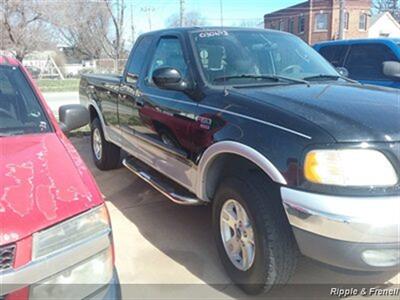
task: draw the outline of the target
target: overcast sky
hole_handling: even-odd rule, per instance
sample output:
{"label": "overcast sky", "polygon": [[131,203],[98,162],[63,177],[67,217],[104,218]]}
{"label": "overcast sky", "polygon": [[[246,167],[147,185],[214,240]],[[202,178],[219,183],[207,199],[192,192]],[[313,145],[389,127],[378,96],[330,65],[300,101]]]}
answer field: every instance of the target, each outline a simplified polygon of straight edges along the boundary
{"label": "overcast sky", "polygon": [[[150,30],[148,14],[144,10],[150,7],[151,23],[152,30],[164,28],[168,18],[175,13],[179,13],[179,0],[125,0],[127,4],[127,24],[125,32],[129,41],[131,34],[131,28],[130,24],[131,16],[131,6],[132,8],[133,22],[135,26],[136,35]],[[223,8],[224,25],[229,26],[239,26],[243,21],[256,24],[263,22],[263,14],[302,2],[302,0],[222,0]],[[220,25],[220,0],[186,0],[186,12],[197,11],[202,15],[208,25]]]}

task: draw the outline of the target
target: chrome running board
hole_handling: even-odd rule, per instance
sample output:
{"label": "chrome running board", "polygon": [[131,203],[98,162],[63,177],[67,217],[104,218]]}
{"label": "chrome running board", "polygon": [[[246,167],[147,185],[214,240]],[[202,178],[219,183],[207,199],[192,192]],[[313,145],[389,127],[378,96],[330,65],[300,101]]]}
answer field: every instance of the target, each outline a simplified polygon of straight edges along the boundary
{"label": "chrome running board", "polygon": [[175,203],[188,206],[209,204],[205,201],[199,199],[193,194],[187,190],[163,175],[136,159],[131,157],[123,159],[123,165],[129,170],[146,182],[169,199]]}

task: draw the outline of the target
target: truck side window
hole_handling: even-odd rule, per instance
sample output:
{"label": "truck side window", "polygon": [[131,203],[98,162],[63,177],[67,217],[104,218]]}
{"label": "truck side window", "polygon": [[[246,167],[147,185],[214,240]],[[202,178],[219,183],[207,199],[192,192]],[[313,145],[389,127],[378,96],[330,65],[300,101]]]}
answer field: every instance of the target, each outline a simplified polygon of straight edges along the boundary
{"label": "truck side window", "polygon": [[352,45],[345,66],[349,72],[349,77],[358,80],[390,80],[390,78],[386,77],[383,72],[383,62],[388,61],[398,61],[398,59],[394,53],[387,46],[380,44],[369,44],[363,45]]}
{"label": "truck side window", "polygon": [[142,67],[145,60],[145,57],[147,54],[152,41],[152,37],[146,36],[140,40],[138,44],[135,48],[133,53],[131,54],[132,58],[127,69],[127,72],[135,76],[139,76]]}
{"label": "truck side window", "polygon": [[319,53],[335,67],[341,67],[343,66],[343,62],[348,46],[342,45],[337,45],[333,46],[323,46],[319,51]]}
{"label": "truck side window", "polygon": [[164,37],[166,38],[161,38],[158,44],[153,57],[151,63],[148,75],[148,79],[151,83],[152,73],[157,69],[163,67],[171,67],[177,69],[181,74],[184,79],[187,75],[188,68],[185,60],[181,44],[178,38],[174,37]]}

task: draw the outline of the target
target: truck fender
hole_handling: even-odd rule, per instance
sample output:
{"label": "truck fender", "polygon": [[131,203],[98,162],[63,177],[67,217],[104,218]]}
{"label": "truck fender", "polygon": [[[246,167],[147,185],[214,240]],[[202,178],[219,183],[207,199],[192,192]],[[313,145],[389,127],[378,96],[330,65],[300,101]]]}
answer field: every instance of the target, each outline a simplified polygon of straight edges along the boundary
{"label": "truck fender", "polygon": [[250,161],[256,165],[268,175],[273,181],[283,185],[288,183],[281,173],[269,159],[256,150],[246,145],[232,141],[221,141],[223,142],[218,142],[209,147],[203,154],[198,165],[198,172],[196,188],[196,195],[201,199],[208,199],[206,187],[208,171],[214,160],[221,154],[234,154],[242,157]]}
{"label": "truck fender", "polygon": [[94,99],[90,98],[88,100],[88,105],[89,111],[92,106],[96,111],[100,121],[104,135],[104,137],[109,143],[110,141],[110,139],[106,128],[105,123],[102,112],[101,111],[97,103]]}

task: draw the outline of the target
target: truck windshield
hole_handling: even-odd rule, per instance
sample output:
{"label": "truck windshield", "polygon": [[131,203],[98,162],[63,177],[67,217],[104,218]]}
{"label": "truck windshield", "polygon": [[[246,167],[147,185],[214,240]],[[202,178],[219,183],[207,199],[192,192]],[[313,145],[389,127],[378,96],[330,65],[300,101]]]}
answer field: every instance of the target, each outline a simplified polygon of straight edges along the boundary
{"label": "truck windshield", "polygon": [[48,121],[38,100],[32,89],[24,75],[19,68],[10,66],[0,65],[0,137],[16,135],[50,132],[51,128]]}
{"label": "truck windshield", "polygon": [[[290,78],[300,80],[311,77],[323,75],[334,77],[339,75],[334,68],[315,51],[300,39],[292,35],[270,31],[229,30],[209,31],[197,31],[192,33],[192,39],[194,43],[195,51],[201,66],[204,76],[208,82],[215,85],[228,84],[253,84],[259,82],[278,81]],[[287,83],[298,83],[302,81],[286,80]]]}

